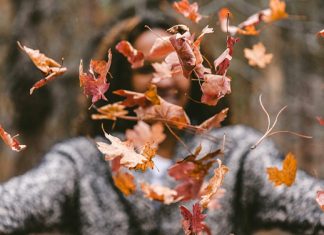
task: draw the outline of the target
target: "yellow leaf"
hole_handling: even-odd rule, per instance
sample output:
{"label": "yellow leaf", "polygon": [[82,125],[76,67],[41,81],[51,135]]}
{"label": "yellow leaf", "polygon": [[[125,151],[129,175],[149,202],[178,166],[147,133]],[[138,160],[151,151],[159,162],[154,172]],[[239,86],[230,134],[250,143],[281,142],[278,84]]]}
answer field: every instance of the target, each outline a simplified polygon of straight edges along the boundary
{"label": "yellow leaf", "polygon": [[288,187],[292,185],[294,183],[296,175],[297,167],[297,161],[295,157],[292,153],[288,153],[286,156],[285,160],[283,162],[283,166],[282,170],[280,170],[276,167],[271,167],[267,168],[267,172],[269,177],[269,180],[273,182],[276,186],[283,184],[287,185]]}

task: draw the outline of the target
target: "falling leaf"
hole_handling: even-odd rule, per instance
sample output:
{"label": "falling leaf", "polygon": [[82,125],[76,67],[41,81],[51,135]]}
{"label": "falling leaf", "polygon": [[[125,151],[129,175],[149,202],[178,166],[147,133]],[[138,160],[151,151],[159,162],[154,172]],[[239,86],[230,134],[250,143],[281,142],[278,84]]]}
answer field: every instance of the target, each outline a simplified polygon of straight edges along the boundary
{"label": "falling leaf", "polygon": [[192,210],[193,210],[192,214],[185,206],[180,206],[180,211],[183,218],[182,221],[182,226],[185,233],[185,235],[194,235],[199,234],[204,231],[205,232],[210,235],[211,235],[211,232],[208,226],[205,224],[204,219],[205,219],[207,215],[206,214],[202,214],[202,209],[199,203],[195,203]]}
{"label": "falling leaf", "polygon": [[181,1],[173,3],[173,7],[177,12],[181,14],[185,17],[196,23],[197,23],[201,20],[202,16],[198,13],[198,9],[199,7],[197,2],[190,4],[188,0],[181,0]]}
{"label": "falling leaf", "polygon": [[231,89],[230,85],[231,79],[225,76],[220,75],[206,74],[205,77],[205,82],[202,84],[201,89],[203,94],[201,98],[201,102],[206,104],[215,106],[221,98],[223,98],[226,94],[230,94],[231,93]]}
{"label": "falling leaf", "polygon": [[286,156],[285,160],[283,162],[283,166],[282,170],[280,170],[276,167],[271,167],[267,168],[267,172],[269,177],[269,180],[273,182],[276,186],[283,184],[287,185],[288,187],[292,185],[294,183],[296,175],[297,167],[297,161],[293,154],[289,152]]}
{"label": "falling leaf", "polygon": [[136,189],[136,186],[134,180],[134,176],[131,174],[127,172],[120,172],[120,171],[113,175],[112,177],[114,181],[115,186],[126,196],[130,196],[129,195],[134,193]]}
{"label": "falling leaf", "polygon": [[[79,72],[80,87],[83,87],[83,91],[86,96],[92,96],[92,103],[94,103],[101,99],[107,100],[107,99],[104,94],[108,90],[109,86],[109,82],[108,84],[107,81],[106,77],[110,68],[112,57],[111,51],[109,49],[108,54],[108,60],[107,62],[103,60],[91,60],[90,65],[89,73],[84,73],[83,70],[83,64],[82,60],[80,61]],[[95,74],[98,74],[98,77],[95,76]]]}
{"label": "falling leaf", "polygon": [[199,159],[197,159],[199,154],[201,151],[202,147],[198,146],[192,155],[187,156],[184,160],[180,161],[173,165],[169,168],[168,173],[171,177],[180,182],[180,184],[176,186],[175,190],[178,192],[178,196],[183,198],[181,199],[185,201],[196,198],[198,197],[204,178],[207,174],[209,169],[213,166],[214,162],[215,162],[214,157],[220,154],[221,152],[219,149],[206,155]]}
{"label": "falling leaf", "polygon": [[270,63],[273,57],[272,53],[266,54],[266,49],[262,43],[261,42],[252,46],[254,47],[251,49],[246,48],[244,49],[244,53],[245,57],[249,60],[249,65],[253,66],[257,66],[261,68],[265,68],[266,65]]}
{"label": "falling leaf", "polygon": [[36,82],[30,90],[30,95],[32,94],[35,89],[39,89],[50,81],[54,79],[58,76],[63,74],[67,71],[67,67],[62,67],[59,63],[43,54],[38,50],[34,50],[25,46],[23,46],[18,42],[17,42],[20,49],[26,53],[35,65],[46,77]]}
{"label": "falling leaf", "polygon": [[125,97],[126,99],[121,102],[121,104],[127,107],[139,106],[144,107],[149,105],[152,103],[146,98],[145,94],[137,92],[135,92],[127,90],[117,90],[113,92],[114,94]]}
{"label": "falling leaf", "polygon": [[104,154],[105,154],[105,159],[110,161],[111,160],[115,159],[117,157],[121,157],[120,162],[121,165],[126,167],[129,168],[135,168],[138,164],[142,164],[146,162],[147,158],[144,156],[140,154],[135,151],[133,146],[126,142],[122,142],[120,139],[109,134],[105,133],[105,137],[112,143],[108,144],[103,142],[97,142],[97,146],[100,151]]}
{"label": "falling leaf", "polygon": [[156,153],[157,149],[158,148],[152,147],[151,147],[150,143],[146,143],[144,146],[142,151],[141,152],[141,156],[142,154],[145,158],[146,159],[142,162],[144,163],[139,163],[134,167],[128,168],[131,169],[140,170],[143,172],[144,172],[149,168],[153,169],[154,168],[154,164],[153,160],[152,160]]}
{"label": "falling leaf", "polygon": [[174,48],[169,40],[170,36],[165,36],[163,37],[157,37],[152,46],[149,53],[148,58],[152,59],[150,60],[155,60],[160,59],[164,57],[170,53],[174,51]]}
{"label": "falling leaf", "polygon": [[263,14],[262,19],[263,20],[267,23],[273,22],[276,21],[283,19],[288,18],[288,15],[286,11],[285,12],[286,4],[284,1],[278,0],[270,0],[269,6],[270,8],[269,14],[268,12],[264,12],[264,16]]}
{"label": "falling leaf", "polygon": [[153,74],[152,84],[153,83],[158,83],[163,80],[166,79],[170,79],[174,76],[173,75],[171,68],[172,70],[172,65],[169,64],[165,62],[160,62],[162,63],[153,63],[152,65],[155,71]]}
{"label": "falling leaf", "polygon": [[224,178],[229,169],[227,166],[223,165],[222,164],[221,160],[217,159],[219,166],[214,170],[214,174],[212,178],[210,179],[208,184],[204,191],[203,195],[201,197],[200,204],[201,204],[203,208],[207,208],[209,203],[214,195],[216,194],[219,189],[222,185]]}
{"label": "falling leaf", "polygon": [[142,67],[144,64],[144,54],[140,51],[136,50],[128,41],[122,40],[115,46],[116,50],[125,56],[131,65],[132,68],[134,69]]}
{"label": "falling leaf", "polygon": [[139,148],[143,146],[147,143],[151,143],[153,147],[154,145],[156,148],[159,144],[165,140],[166,136],[163,132],[164,132],[164,128],[162,124],[163,123],[158,122],[154,124],[151,126],[142,121],[140,121],[133,127],[135,128],[126,130],[126,136],[127,140],[132,142],[136,148]]}
{"label": "falling leaf", "polygon": [[324,39],[324,29],[320,31],[316,34],[320,37],[323,37]]}
{"label": "falling leaf", "polygon": [[316,200],[319,205],[324,212],[324,191],[317,191]]}
{"label": "falling leaf", "polygon": [[98,110],[99,114],[94,114],[90,117],[94,120],[105,119],[111,120],[115,120],[119,117],[120,117],[124,116],[128,114],[128,112],[129,111],[125,110],[125,106],[120,104],[120,102],[116,102],[118,103],[108,104],[103,106],[97,109],[97,112]]}
{"label": "falling leaf", "polygon": [[17,139],[16,138],[18,135],[13,136],[13,137],[4,130],[0,124],[0,136],[6,145],[10,147],[13,151],[19,152],[27,147],[25,146],[27,145],[21,145]]}
{"label": "falling leaf", "polygon": [[216,193],[212,196],[209,203],[208,204],[207,209],[211,211],[218,210],[216,209],[220,209],[222,208],[220,203],[220,199],[224,197],[226,192],[227,191],[223,188],[219,188]]}
{"label": "falling leaf", "polygon": [[175,190],[170,189],[170,188],[158,185],[150,185],[146,183],[142,183],[141,186],[143,192],[145,197],[151,200],[154,200],[159,201],[167,205],[179,201],[176,199],[177,193]]}
{"label": "falling leaf", "polygon": [[180,63],[182,68],[184,77],[189,78],[189,77],[196,65],[196,58],[192,48],[191,47],[190,43],[186,36],[187,35],[174,34],[176,35],[171,36],[169,39],[177,54]]}
{"label": "falling leaf", "polygon": [[316,118],[318,122],[321,126],[324,126],[324,119],[321,117],[317,116]]}
{"label": "falling leaf", "polygon": [[160,100],[158,95],[157,94],[157,89],[156,85],[152,84],[151,84],[148,90],[144,93],[146,98],[153,104],[155,105],[159,105],[160,104]]}
{"label": "falling leaf", "polygon": [[198,126],[198,130],[201,132],[202,129],[204,132],[209,130],[213,128],[214,127],[220,127],[220,123],[226,119],[229,108],[226,108],[221,111],[221,112],[216,114],[210,118],[206,120]]}

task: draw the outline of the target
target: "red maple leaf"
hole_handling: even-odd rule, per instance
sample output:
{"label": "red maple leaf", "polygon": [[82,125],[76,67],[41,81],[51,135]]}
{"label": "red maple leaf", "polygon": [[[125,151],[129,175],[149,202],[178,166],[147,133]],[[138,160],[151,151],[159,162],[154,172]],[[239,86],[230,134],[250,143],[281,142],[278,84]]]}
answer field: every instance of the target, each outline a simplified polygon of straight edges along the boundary
{"label": "red maple leaf", "polygon": [[[84,88],[84,94],[87,96],[92,96],[92,103],[94,103],[101,99],[107,100],[107,99],[104,94],[108,90],[109,86],[109,82],[108,84],[106,78],[108,72],[110,68],[112,56],[110,49],[108,52],[108,60],[107,62],[103,60],[91,60],[90,65],[89,73],[84,73],[83,70],[83,64],[81,59],[79,69],[79,74],[80,86]],[[97,74],[99,78],[96,78],[95,74]]]}

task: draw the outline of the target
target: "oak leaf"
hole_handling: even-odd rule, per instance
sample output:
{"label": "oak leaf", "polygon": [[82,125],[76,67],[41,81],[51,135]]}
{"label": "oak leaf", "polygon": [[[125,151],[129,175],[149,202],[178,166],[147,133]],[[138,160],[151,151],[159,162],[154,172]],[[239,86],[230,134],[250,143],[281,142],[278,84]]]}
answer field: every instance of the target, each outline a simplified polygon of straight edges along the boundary
{"label": "oak leaf", "polygon": [[48,57],[41,53],[40,52],[39,50],[35,50],[27,47],[20,44],[20,42],[17,42],[20,49],[26,53],[35,65],[46,77],[40,80],[34,84],[30,90],[30,96],[36,88],[37,89],[38,89],[45,85],[50,81],[54,79],[58,76],[63,74],[67,71],[67,67],[64,67],[54,60]]}
{"label": "oak leaf", "polygon": [[251,49],[246,48],[244,49],[244,53],[245,57],[249,60],[249,65],[253,66],[257,66],[261,68],[265,68],[266,65],[270,63],[273,57],[272,53],[266,54],[266,49],[262,43],[261,42],[252,46],[254,47]]}
{"label": "oak leaf", "polygon": [[128,41],[122,40],[115,46],[116,50],[125,56],[133,69],[139,68],[143,66],[144,64],[144,54],[140,51],[136,50]]}
{"label": "oak leaf", "polygon": [[[105,92],[107,91],[109,87],[109,83],[107,83],[107,81],[106,77],[110,68],[111,64],[112,56],[110,49],[108,52],[108,60],[107,62],[103,60],[91,60],[90,62],[90,66],[89,73],[85,72],[83,72],[83,63],[81,59],[79,69],[79,75],[80,87],[83,87],[83,91],[86,96],[92,96],[92,103],[94,103],[101,99],[108,100],[105,96]],[[96,78],[96,74],[98,75]]]}
{"label": "oak leaf", "polygon": [[6,145],[9,147],[14,151],[18,152],[26,148],[26,145],[21,145],[17,139],[16,138],[18,135],[13,136],[13,137],[4,130],[0,124],[0,136]]}
{"label": "oak leaf", "polygon": [[197,23],[201,20],[202,16],[198,13],[198,9],[199,7],[197,2],[190,4],[188,0],[181,0],[181,1],[173,3],[173,7],[177,12],[181,14],[185,17],[196,23]]}
{"label": "oak leaf", "polygon": [[180,211],[183,218],[182,221],[182,226],[185,233],[185,235],[194,235],[199,234],[204,231],[205,232],[210,235],[211,235],[211,232],[208,226],[205,224],[204,219],[205,219],[207,215],[206,214],[202,214],[202,209],[199,203],[195,203],[193,206],[192,213],[184,206],[180,206]]}
{"label": "oak leaf", "polygon": [[141,187],[145,197],[151,200],[154,200],[159,201],[167,205],[179,201],[176,199],[177,193],[175,190],[170,189],[170,188],[158,185],[150,185],[146,183],[142,182]]}
{"label": "oak leaf", "polygon": [[287,185],[288,187],[292,185],[294,183],[296,175],[297,169],[297,161],[293,154],[289,152],[283,162],[283,166],[282,170],[280,170],[276,167],[271,167],[267,168],[267,172],[269,177],[269,180],[273,182],[276,186],[283,184]]}
{"label": "oak leaf", "polygon": [[129,195],[134,193],[136,189],[136,185],[134,181],[134,177],[131,173],[118,171],[115,175],[112,176],[115,185],[125,196],[129,196]]}
{"label": "oak leaf", "polygon": [[204,191],[203,195],[201,195],[201,197],[200,204],[201,204],[203,208],[207,208],[209,203],[222,185],[224,178],[229,169],[227,166],[223,165],[222,164],[221,160],[217,159],[219,166],[214,170],[214,174],[212,178],[210,179],[208,184]]}

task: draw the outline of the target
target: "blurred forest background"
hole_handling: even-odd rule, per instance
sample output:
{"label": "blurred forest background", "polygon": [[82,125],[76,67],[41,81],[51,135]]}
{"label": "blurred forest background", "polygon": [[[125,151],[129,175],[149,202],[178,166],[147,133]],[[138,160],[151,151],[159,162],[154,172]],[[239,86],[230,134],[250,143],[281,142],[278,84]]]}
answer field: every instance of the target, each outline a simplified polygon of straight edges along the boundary
{"label": "blurred forest background", "polygon": [[[0,145],[0,183],[12,177],[23,173],[38,163],[49,148],[56,142],[79,134],[80,125],[88,116],[88,103],[79,87],[78,70],[80,59],[84,58],[86,66],[98,45],[93,43],[99,35],[109,30],[109,22],[126,9],[133,6],[137,15],[145,15],[153,8],[159,8],[190,25],[188,21],[171,9],[170,1],[158,1],[140,0],[136,1],[120,0],[67,0],[63,1],[47,0],[0,0],[0,124],[11,134],[20,133],[19,141],[29,147],[20,153],[13,152],[3,144]],[[266,117],[260,108],[258,97],[262,92],[264,104],[273,118],[282,106],[289,105],[278,121],[276,130],[290,130],[313,136],[311,140],[285,134],[272,137],[284,153],[291,151],[297,156],[300,168],[304,169],[313,175],[324,178],[324,127],[317,122],[316,116],[324,116],[324,39],[317,38],[315,33],[324,28],[324,0],[287,0],[287,11],[290,16],[287,20],[278,22],[268,27],[257,37],[241,36],[241,41],[236,45],[231,66],[228,73],[232,78],[232,94],[228,96],[230,104],[230,124],[245,124],[264,132],[266,128]],[[202,20],[196,28],[198,33],[207,24],[214,29],[215,33],[204,38],[203,47],[215,58],[224,51],[226,36],[220,29],[216,12],[222,7],[228,7],[233,13],[232,24],[236,25],[255,12],[268,7],[268,0],[201,0],[199,13],[210,16]],[[64,56],[64,66],[68,67],[68,72],[51,83],[29,95],[29,89],[42,75],[33,65],[27,56],[18,49],[16,40],[33,49],[39,49],[48,56],[58,61]],[[243,48],[250,47],[259,41],[263,42],[269,52],[274,54],[273,62],[264,69],[250,67],[243,53]],[[114,74],[114,79],[118,79],[118,74]]]}

